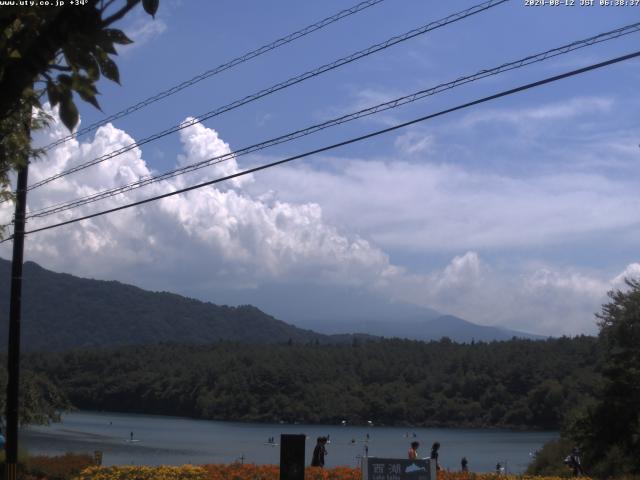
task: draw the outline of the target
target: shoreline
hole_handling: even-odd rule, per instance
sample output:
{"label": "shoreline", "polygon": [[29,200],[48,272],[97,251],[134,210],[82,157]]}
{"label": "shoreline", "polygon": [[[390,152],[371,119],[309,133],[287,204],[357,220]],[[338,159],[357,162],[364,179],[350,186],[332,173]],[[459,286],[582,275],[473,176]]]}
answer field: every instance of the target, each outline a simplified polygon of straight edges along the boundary
{"label": "shoreline", "polygon": [[[61,416],[77,413],[99,415],[134,415],[139,417],[158,418],[167,418],[230,424],[257,424],[267,426],[307,426],[312,427],[333,426],[342,426],[341,423],[320,422],[316,423],[306,422],[265,421],[246,419],[217,419],[167,414],[130,411],[123,411],[80,409],[73,409],[65,412],[61,412]],[[548,429],[539,427],[519,426],[497,426],[449,424],[420,424],[396,423],[392,424],[376,423],[371,424],[365,423],[349,423],[345,424],[350,427],[373,428],[377,427],[392,428],[423,429],[477,431],[509,432],[513,433],[524,432],[559,433],[560,427],[556,429]]]}

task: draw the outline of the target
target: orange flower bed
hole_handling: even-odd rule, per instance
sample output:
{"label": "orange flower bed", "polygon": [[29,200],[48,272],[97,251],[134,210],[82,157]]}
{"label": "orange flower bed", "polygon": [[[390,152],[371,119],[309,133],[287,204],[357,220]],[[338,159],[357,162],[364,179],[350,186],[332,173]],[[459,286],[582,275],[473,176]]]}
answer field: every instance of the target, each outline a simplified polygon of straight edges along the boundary
{"label": "orange flower bed", "polygon": [[[136,467],[132,466],[92,467],[86,469],[73,480],[128,480],[133,478],[143,480],[279,480],[279,467],[275,465],[236,464],[212,464],[197,466],[184,465],[179,467],[162,466],[158,467]],[[516,475],[498,475],[494,473],[475,473],[451,472],[442,469],[437,476],[437,480],[566,480],[559,477],[540,477]],[[338,467],[323,469],[316,467],[305,467],[305,480],[361,480],[360,468]],[[592,480],[587,477],[581,477],[581,480]]]}
{"label": "orange flower bed", "polygon": [[[279,466],[273,465],[236,464],[211,464],[202,466],[207,473],[207,480],[279,480]],[[339,467],[324,469],[316,467],[305,467],[305,480],[361,480],[361,474],[359,468]]]}
{"label": "orange flower bed", "polygon": [[233,463],[235,464],[211,464],[202,466],[206,472],[208,480],[279,480],[279,467],[275,465],[258,465]]}
{"label": "orange flower bed", "polygon": [[206,480],[206,472],[201,467],[189,465],[183,465],[181,466],[160,466],[156,467],[142,466],[117,466],[107,467],[95,466],[87,468],[72,480],[176,480]]}

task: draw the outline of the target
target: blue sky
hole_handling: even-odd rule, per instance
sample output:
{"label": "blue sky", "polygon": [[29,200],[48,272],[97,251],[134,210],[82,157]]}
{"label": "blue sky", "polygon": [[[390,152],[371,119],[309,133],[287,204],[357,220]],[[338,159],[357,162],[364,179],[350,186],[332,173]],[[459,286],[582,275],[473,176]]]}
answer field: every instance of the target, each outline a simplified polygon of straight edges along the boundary
{"label": "blue sky", "polygon": [[[446,116],[252,176],[245,180],[132,211],[28,237],[27,257],[53,269],[90,277],[130,282],[145,288],[173,291],[218,303],[253,303],[288,321],[304,324],[301,312],[286,309],[291,285],[312,310],[322,309],[316,299],[344,289],[379,299],[427,306],[483,324],[500,325],[543,334],[594,333],[594,312],[624,276],[638,274],[640,129],[638,121],[640,62],[633,60]],[[252,103],[33,192],[29,201],[32,209],[118,185],[125,181],[242,147],[390,99],[638,21],[640,6],[524,6],[524,1],[515,0],[408,41]],[[138,10],[120,25],[137,43],[120,50],[121,86],[102,81],[100,102],[107,115],[356,3],[344,1],[302,2],[163,0],[155,21]],[[468,1],[436,2],[389,0],[207,80],[62,147],[32,166],[32,181],[261,90],[283,80],[476,4]],[[637,50],[640,34],[633,34],[521,69],[466,85],[403,107],[344,125],[151,188],[73,212],[86,213],[333,143],[552,75]],[[80,105],[84,126],[104,117],[90,106]],[[39,142],[65,135],[57,124]],[[335,309],[346,307],[344,295],[337,295]]]}

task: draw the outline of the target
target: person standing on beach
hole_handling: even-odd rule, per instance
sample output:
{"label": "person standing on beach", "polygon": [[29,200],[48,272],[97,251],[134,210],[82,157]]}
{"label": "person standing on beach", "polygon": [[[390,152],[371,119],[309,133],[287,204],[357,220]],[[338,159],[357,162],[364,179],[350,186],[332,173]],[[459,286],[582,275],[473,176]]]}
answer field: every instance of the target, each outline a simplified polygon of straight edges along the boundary
{"label": "person standing on beach", "polygon": [[461,468],[463,472],[468,472],[468,462],[466,458],[467,457],[462,457],[461,462]]}
{"label": "person standing on beach", "polygon": [[417,450],[419,446],[419,442],[415,441],[413,441],[410,446],[410,448],[408,451],[408,459],[412,460],[416,460],[418,457]]}
{"label": "person standing on beach", "polygon": [[325,446],[327,441],[326,437],[318,437],[316,446],[315,446],[312,458],[311,466],[323,468],[325,463],[324,458],[327,453]]}
{"label": "person standing on beach", "polygon": [[440,470],[440,465],[438,462],[438,450],[440,450],[440,442],[434,442],[432,446],[431,447],[431,460],[435,460],[436,464],[436,470]]}
{"label": "person standing on beach", "polygon": [[439,452],[440,444],[439,442],[434,442],[432,446],[431,454],[430,459],[435,460],[436,466],[436,470],[440,470],[440,467],[438,461]]}

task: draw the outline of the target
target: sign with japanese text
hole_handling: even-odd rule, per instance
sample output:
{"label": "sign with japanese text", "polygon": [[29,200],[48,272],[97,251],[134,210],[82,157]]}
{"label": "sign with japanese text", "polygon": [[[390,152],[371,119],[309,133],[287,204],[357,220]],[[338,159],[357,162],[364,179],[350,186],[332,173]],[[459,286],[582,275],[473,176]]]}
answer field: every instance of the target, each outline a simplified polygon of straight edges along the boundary
{"label": "sign with japanese text", "polygon": [[436,480],[436,474],[435,463],[428,459],[419,459],[415,460],[368,457],[362,458],[362,466],[363,480]]}

